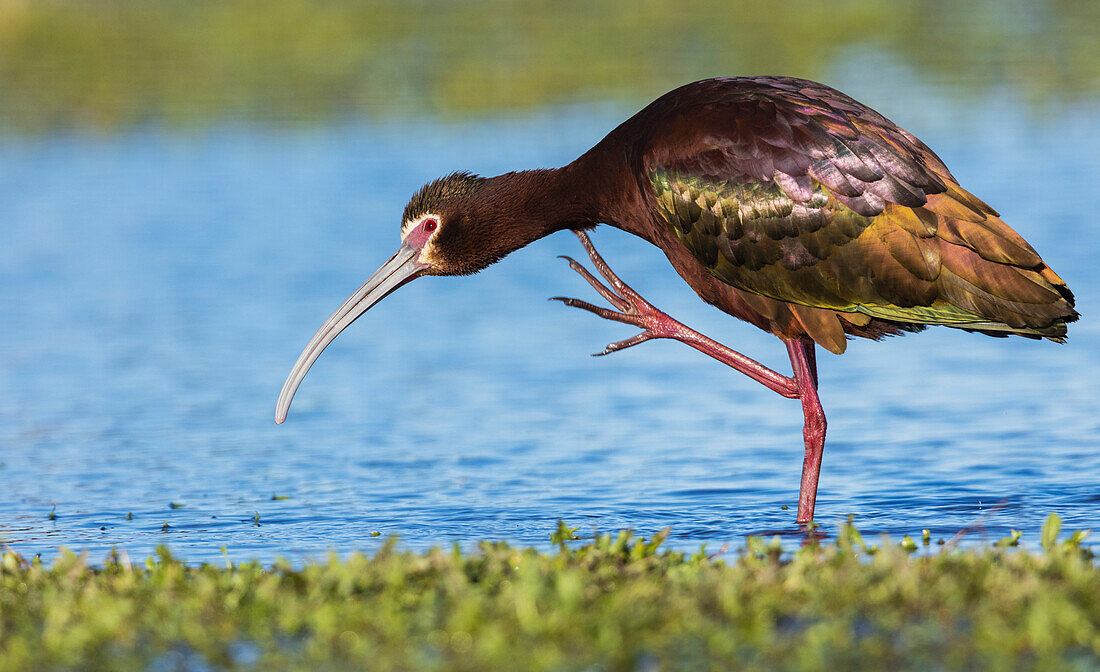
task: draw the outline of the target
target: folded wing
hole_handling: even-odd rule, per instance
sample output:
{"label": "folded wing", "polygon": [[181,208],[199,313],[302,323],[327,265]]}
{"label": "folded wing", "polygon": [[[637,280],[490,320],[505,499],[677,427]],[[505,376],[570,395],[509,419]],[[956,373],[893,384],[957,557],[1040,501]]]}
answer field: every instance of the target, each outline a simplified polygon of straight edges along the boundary
{"label": "folded wing", "polygon": [[737,289],[786,303],[813,339],[836,353],[844,350],[845,325],[866,325],[871,319],[911,325],[937,324],[985,332],[1062,339],[1068,322],[1076,319],[1071,292],[1023,238],[1001,221],[993,209],[960,187],[939,158],[919,140],[853,99],[820,84],[783,78],[712,80],[710,91],[678,99],[675,91],[663,101],[662,122],[643,142],[639,167],[663,222],[711,273]]}

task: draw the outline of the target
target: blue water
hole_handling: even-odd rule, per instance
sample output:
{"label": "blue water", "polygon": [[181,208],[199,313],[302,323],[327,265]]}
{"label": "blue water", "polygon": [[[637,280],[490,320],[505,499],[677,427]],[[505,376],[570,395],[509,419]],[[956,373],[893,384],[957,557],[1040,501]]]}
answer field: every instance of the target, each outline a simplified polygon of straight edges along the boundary
{"label": "blue water", "polygon": [[[670,525],[675,548],[739,546],[748,534],[792,533],[802,454],[800,406],[674,342],[654,342],[604,359],[587,356],[632,330],[544,300],[552,295],[594,296],[556,256],[581,252],[567,232],[538,242],[474,278],[422,279],[396,292],[341,336],[310,372],[283,427],[272,424],[274,400],[292,363],[317,326],[396,248],[400,212],[409,194],[427,180],[460,167],[485,174],[565,163],[591,145],[630,111],[614,107],[551,110],[528,117],[453,124],[342,125],[305,131],[236,127],[174,134],[153,130],[113,136],[0,140],[0,541],[28,556],[54,557],[62,546],[102,559],[114,545],[139,558],[163,543],[189,562],[220,561],[222,545],[233,560],[318,559],[330,550],[371,552],[393,534],[410,549],[490,538],[544,546],[559,517],[585,530],[631,528],[647,534]],[[1033,548],[1044,516],[1056,510],[1070,529],[1098,527],[1100,515],[1100,336],[1096,327],[1099,147],[1095,102],[1043,114],[1023,109],[1011,96],[962,102],[905,87],[878,97],[853,82],[847,88],[915,132],[941,154],[964,185],[989,202],[1069,281],[1084,315],[1067,344],[994,339],[943,328],[878,343],[854,341],[844,357],[820,354],[822,397],[830,422],[817,513],[827,532],[851,513],[865,533],[952,535],[971,525],[963,543],[988,543],[1016,527]],[[703,331],[783,371],[789,366],[779,341],[702,304],[676,276],[658,250],[615,230],[599,228],[593,239],[617,272],[652,302]]]}

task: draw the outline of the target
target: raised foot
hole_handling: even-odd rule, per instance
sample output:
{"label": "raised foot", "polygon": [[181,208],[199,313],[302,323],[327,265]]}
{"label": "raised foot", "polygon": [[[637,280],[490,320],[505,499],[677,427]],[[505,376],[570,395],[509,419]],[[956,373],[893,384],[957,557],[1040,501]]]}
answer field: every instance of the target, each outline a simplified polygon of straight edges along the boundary
{"label": "raised foot", "polygon": [[571,257],[563,256],[573,270],[581,276],[617,310],[606,308],[575,298],[553,297],[549,300],[560,301],[568,306],[583,309],[606,319],[633,325],[641,328],[642,332],[630,338],[608,344],[603,351],[593,356],[603,356],[641,343],[654,338],[682,338],[691,330],[652,305],[613,273],[607,264],[597,252],[584,231],[574,231],[596,268],[611,287],[606,286],[582,265]]}
{"label": "raised foot", "polygon": [[653,338],[671,338],[682,342],[745,374],[785,397],[799,398],[798,383],[794,378],[781,375],[756,361],[713,340],[675,320],[649,303],[614,274],[597,252],[586,234],[576,230],[577,236],[598,271],[611,286],[604,285],[575,260],[565,257],[575,271],[587,280],[593,288],[609,301],[617,310],[600,307],[578,299],[562,297],[553,297],[569,306],[583,309],[608,319],[641,327],[642,332],[628,339],[609,344],[600,355],[604,355],[633,346]]}

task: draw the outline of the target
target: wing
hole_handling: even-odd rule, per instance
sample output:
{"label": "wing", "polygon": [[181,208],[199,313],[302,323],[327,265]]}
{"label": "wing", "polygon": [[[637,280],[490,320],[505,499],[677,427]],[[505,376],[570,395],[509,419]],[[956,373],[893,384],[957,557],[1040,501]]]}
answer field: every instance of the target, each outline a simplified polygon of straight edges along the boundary
{"label": "wing", "polygon": [[1076,318],[1070,292],[1025,240],[1001,221],[995,211],[959,186],[940,159],[919,140],[853,99],[820,84],[780,77],[705,81],[703,91],[673,93],[640,154],[645,177],[662,221],[710,273],[734,288],[786,303],[810,336],[833,352],[843,352],[845,325],[865,325],[873,319],[913,325],[938,324],[988,332],[1062,338],[1066,332],[1065,323]]}

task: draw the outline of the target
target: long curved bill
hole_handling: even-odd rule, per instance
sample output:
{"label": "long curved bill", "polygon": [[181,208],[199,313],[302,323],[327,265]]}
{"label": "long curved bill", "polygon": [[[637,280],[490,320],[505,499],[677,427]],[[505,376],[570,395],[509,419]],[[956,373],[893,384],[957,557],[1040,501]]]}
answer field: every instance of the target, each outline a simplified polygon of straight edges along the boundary
{"label": "long curved bill", "polygon": [[297,389],[308,371],[324,349],[348,326],[375,304],[402,285],[418,276],[428,265],[416,260],[421,250],[403,243],[396,254],[379,269],[329,317],[307,344],[291,370],[283,386],[276,405],[275,418],[276,424],[282,424],[286,419],[291,402]]}

